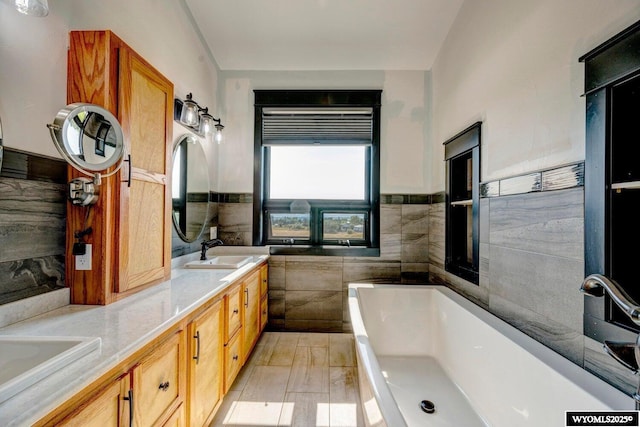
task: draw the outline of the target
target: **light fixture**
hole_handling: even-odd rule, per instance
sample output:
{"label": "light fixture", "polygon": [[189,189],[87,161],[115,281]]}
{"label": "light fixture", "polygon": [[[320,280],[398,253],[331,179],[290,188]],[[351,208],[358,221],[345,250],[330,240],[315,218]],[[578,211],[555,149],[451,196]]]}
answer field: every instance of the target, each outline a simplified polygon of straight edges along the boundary
{"label": "light fixture", "polygon": [[219,143],[222,141],[222,130],[224,127],[221,123],[221,119],[214,118],[208,111],[208,107],[202,107],[195,102],[191,93],[188,93],[185,100],[174,99],[174,119],[179,123],[200,136],[206,137],[210,137],[214,135],[214,127],[215,129],[215,135],[214,140]]}
{"label": "light fixture", "polygon": [[199,108],[198,104],[192,99],[192,95],[190,92],[186,97],[186,98],[183,102],[180,117],[180,122],[188,126],[193,127],[198,126],[199,118],[198,112]]}
{"label": "light fixture", "polygon": [[21,13],[30,16],[40,17],[44,17],[48,15],[49,11],[48,4],[48,0],[14,0],[14,5],[17,10]]}
{"label": "light fixture", "polygon": [[214,119],[217,123],[215,124],[216,132],[215,136],[215,140],[218,144],[221,143],[223,138],[222,131],[224,127],[221,123],[221,119]]}

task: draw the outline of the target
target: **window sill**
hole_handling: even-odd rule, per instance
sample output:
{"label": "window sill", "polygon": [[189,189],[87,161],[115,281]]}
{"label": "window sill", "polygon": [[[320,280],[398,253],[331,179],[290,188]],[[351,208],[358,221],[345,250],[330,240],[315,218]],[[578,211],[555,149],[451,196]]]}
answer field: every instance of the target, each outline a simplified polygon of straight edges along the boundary
{"label": "window sill", "polygon": [[270,255],[292,255],[337,256],[360,257],[380,257],[380,248],[356,247],[326,246],[320,246],[316,247],[312,246],[276,246],[270,245]]}

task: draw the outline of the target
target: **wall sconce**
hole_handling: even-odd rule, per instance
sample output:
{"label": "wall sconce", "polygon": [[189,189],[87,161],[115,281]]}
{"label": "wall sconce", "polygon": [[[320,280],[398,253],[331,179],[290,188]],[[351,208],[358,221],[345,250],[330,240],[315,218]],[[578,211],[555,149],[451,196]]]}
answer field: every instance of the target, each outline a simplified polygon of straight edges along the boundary
{"label": "wall sconce", "polygon": [[30,16],[40,17],[44,17],[48,15],[49,11],[48,4],[48,0],[14,0],[14,7],[21,13]]}
{"label": "wall sconce", "polygon": [[219,144],[222,140],[222,131],[224,127],[221,123],[221,119],[214,118],[208,111],[208,107],[200,107],[192,98],[192,94],[188,93],[184,101],[177,99],[174,100],[174,120],[181,124],[200,136],[207,137],[211,137],[214,133],[215,128],[215,135],[214,140]]}

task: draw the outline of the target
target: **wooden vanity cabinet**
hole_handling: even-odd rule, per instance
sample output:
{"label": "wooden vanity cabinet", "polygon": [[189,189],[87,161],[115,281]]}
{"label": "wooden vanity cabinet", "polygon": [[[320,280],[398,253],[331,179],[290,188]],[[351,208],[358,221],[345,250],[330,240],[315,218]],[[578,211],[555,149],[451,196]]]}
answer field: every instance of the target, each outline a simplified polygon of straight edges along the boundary
{"label": "wooden vanity cabinet", "polygon": [[222,299],[217,301],[188,324],[187,331],[189,342],[188,373],[188,413],[189,425],[193,427],[200,427],[208,425],[213,418],[215,410],[221,401],[223,392],[224,318],[224,303]]}
{"label": "wooden vanity cabinet", "polygon": [[[84,102],[100,105],[113,113],[122,126],[125,142],[125,160],[119,173],[101,180],[99,201],[88,209],[67,204],[67,255],[66,278],[71,290],[71,302],[77,304],[108,304],[131,293],[169,278],[171,265],[171,219],[170,168],[173,115],[173,84],[161,74],[111,31],[71,31],[68,58],[67,103]],[[72,250],[76,232],[90,227],[94,230],[84,240],[92,245],[92,269],[86,271],[76,270]],[[83,175],[69,166],[69,178]]]}
{"label": "wooden vanity cabinet", "polygon": [[172,426],[181,427],[186,426],[184,403],[186,392],[186,359],[184,337],[184,332],[179,330],[162,339],[150,343],[139,355],[114,370],[117,379],[91,385],[88,396],[83,392],[79,393],[47,417],[35,424],[35,426],[94,426],[98,427]]}
{"label": "wooden vanity cabinet", "polygon": [[63,425],[67,426],[134,427],[142,426],[203,427],[211,423],[221,403],[256,344],[267,317],[259,309],[265,310],[268,286],[267,263],[253,269],[222,293],[205,302],[186,318],[180,321],[108,372],[102,378],[79,393],[37,423],[35,427]]}

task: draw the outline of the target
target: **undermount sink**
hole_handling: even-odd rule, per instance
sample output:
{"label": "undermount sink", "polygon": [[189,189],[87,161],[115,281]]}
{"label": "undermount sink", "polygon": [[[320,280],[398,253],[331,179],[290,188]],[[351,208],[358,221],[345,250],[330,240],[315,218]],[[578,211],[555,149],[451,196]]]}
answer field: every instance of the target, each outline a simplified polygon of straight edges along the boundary
{"label": "undermount sink", "polygon": [[0,402],[5,401],[23,390],[100,347],[101,339],[94,337],[52,337],[0,336]]}
{"label": "undermount sink", "polygon": [[203,260],[192,261],[185,264],[185,268],[194,268],[217,269],[236,269],[246,264],[254,258],[252,256],[240,255],[221,255],[219,256],[215,256],[209,259]]}

